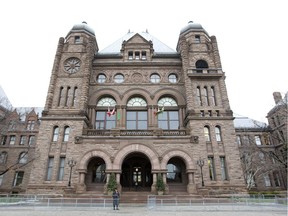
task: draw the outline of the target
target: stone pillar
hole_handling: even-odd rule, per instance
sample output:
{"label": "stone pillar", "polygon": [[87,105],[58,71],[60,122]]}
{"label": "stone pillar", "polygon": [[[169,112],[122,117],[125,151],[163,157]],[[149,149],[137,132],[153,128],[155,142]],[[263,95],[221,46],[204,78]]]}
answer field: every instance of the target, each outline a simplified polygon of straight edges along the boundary
{"label": "stone pillar", "polygon": [[189,172],[188,174],[187,172],[188,177],[187,192],[190,194],[195,194],[197,193],[196,186],[194,180],[194,174],[193,172]]}
{"label": "stone pillar", "polygon": [[151,191],[152,193],[156,193],[156,185],[157,177],[157,173],[153,173],[153,182],[151,186]]}
{"label": "stone pillar", "polygon": [[79,181],[77,185],[76,192],[77,193],[82,193],[86,191],[85,178],[86,171],[82,170],[83,171],[78,171],[79,173]]}

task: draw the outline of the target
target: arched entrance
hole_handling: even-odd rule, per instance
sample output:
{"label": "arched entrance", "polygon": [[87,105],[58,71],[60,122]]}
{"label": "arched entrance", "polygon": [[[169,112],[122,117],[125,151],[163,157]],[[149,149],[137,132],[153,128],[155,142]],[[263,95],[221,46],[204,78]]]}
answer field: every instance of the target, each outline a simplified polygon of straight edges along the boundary
{"label": "arched entrance", "polygon": [[87,173],[85,179],[85,183],[88,191],[91,190],[99,191],[103,191],[104,185],[106,182],[106,166],[105,162],[102,158],[98,157],[93,157],[89,162],[87,166]]}
{"label": "arched entrance", "polygon": [[138,153],[131,153],[126,156],[122,164],[122,173],[120,178],[120,182],[122,187],[122,191],[150,191],[153,180],[151,172],[151,164],[147,156],[146,156],[142,153],[136,152]]}
{"label": "arched entrance", "polygon": [[183,191],[183,192],[187,190],[186,187],[187,187],[188,179],[186,171],[186,166],[182,158],[178,157],[173,157],[168,161],[167,166],[167,174],[166,179],[168,186],[169,184],[170,192],[172,193],[178,191]]}

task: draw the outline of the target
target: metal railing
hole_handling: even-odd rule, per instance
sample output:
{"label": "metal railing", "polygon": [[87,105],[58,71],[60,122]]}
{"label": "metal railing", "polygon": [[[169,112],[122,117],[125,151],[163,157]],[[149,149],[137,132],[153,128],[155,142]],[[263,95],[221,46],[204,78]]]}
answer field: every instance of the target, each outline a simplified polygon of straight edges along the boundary
{"label": "metal railing", "polygon": [[[143,206],[147,206],[148,210],[168,210],[175,211],[179,210],[196,211],[271,211],[287,211],[287,197],[281,197],[273,195],[243,196],[234,196],[222,198],[213,198],[209,197],[197,198],[192,198],[189,196],[163,196],[147,195],[147,203]],[[13,208],[17,207],[48,208],[58,209],[85,208],[86,210],[93,209],[102,209],[111,208],[113,203],[113,199],[109,197],[64,197],[60,194],[40,194],[36,195],[22,194],[0,194],[0,208]],[[126,203],[121,205],[131,206],[131,204]]]}

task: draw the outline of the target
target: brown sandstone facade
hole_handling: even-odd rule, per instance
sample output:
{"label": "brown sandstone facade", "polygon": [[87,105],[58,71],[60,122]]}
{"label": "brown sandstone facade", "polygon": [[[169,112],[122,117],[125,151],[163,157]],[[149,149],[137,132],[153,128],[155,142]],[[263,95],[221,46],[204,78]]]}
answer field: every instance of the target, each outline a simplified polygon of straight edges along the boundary
{"label": "brown sandstone facade", "polygon": [[[35,152],[41,156],[35,158],[26,193],[86,193],[90,191],[102,193],[107,191],[106,185],[112,172],[115,173],[119,191],[135,190],[155,192],[155,184],[158,174],[162,177],[166,185],[166,194],[184,192],[191,194],[219,194],[246,191],[238,148],[235,142],[236,135],[225,83],[225,74],[222,69],[216,38],[210,35],[198,24],[190,23],[181,30],[176,52],[146,32],[138,33],[129,33],[123,37],[120,43],[117,42],[99,52],[94,31],[85,23],[73,26],[65,39],[60,37],[55,57],[45,106],[42,115]],[[200,167],[197,163],[200,159],[204,161],[203,172],[203,185]],[[106,112],[117,112],[109,116]],[[73,166],[67,165],[73,161]]]}

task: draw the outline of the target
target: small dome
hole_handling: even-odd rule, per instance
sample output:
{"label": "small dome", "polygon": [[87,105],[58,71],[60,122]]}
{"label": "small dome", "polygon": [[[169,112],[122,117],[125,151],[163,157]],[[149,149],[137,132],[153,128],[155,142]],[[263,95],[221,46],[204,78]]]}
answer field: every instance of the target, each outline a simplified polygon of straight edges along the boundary
{"label": "small dome", "polygon": [[91,27],[90,28],[84,20],[81,24],[75,24],[71,30],[70,32],[85,31],[95,36],[95,32],[94,31]]}
{"label": "small dome", "polygon": [[194,21],[190,21],[189,20],[188,25],[181,29],[180,34],[183,34],[184,32],[191,31],[202,31],[206,32],[205,29],[200,25],[202,24],[196,23],[192,22]]}

